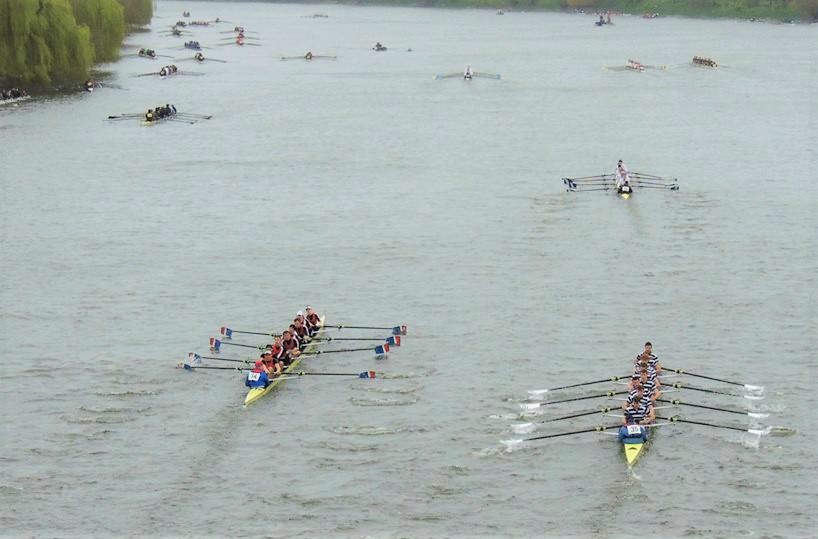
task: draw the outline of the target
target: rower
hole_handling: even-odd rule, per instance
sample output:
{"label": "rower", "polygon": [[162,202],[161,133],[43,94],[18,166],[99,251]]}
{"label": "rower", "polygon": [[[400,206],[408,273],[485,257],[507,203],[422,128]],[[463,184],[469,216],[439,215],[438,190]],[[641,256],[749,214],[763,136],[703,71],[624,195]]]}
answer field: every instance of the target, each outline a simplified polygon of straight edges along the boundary
{"label": "rower", "polygon": [[296,334],[300,342],[306,344],[310,339],[310,333],[304,323],[303,315],[299,312],[293,322],[292,329]]}
{"label": "rower", "polygon": [[288,363],[284,364],[287,359],[287,355],[285,350],[282,344],[281,336],[275,336],[273,344],[266,346],[270,351],[272,356],[272,360],[282,369],[290,364]]}
{"label": "rower", "polygon": [[285,330],[282,335],[281,343],[287,357],[287,363],[296,358],[301,354],[299,343],[290,330]]}
{"label": "rower", "polygon": [[637,365],[641,362],[646,361],[649,368],[655,371],[657,375],[661,375],[661,365],[657,356],[652,353],[652,343],[649,341],[645,343],[643,352],[637,356],[635,362]]}
{"label": "rower", "polygon": [[655,421],[655,412],[653,402],[649,396],[645,395],[643,389],[640,384],[635,393],[633,400],[627,399],[631,402],[626,401],[623,407],[625,411],[625,418],[622,423],[626,425],[629,417],[637,424],[649,424]]}
{"label": "rower", "polygon": [[320,328],[320,316],[314,311],[312,307],[308,305],[305,309],[306,313],[306,320],[312,330],[312,334],[315,334]]}
{"label": "rower", "polygon": [[145,121],[150,122],[154,121],[154,114],[153,109],[149,109],[145,116]]}
{"label": "rower", "polygon": [[313,54],[310,52],[312,51],[308,51],[305,56],[305,59],[308,60],[308,61],[313,59]]}
{"label": "rower", "polygon": [[466,80],[472,79],[473,75],[473,72],[470,66],[467,66],[466,70],[464,72],[464,76],[463,74],[464,79],[468,79]]}
{"label": "rower", "polygon": [[276,376],[281,374],[282,370],[280,363],[273,358],[271,349],[267,348],[261,353],[262,360],[267,368],[270,375]]}
{"label": "rower", "polygon": [[[259,359],[255,363],[253,369],[247,373],[245,385],[250,388],[265,388],[270,382],[269,377],[270,373],[269,369],[264,363],[263,359]],[[264,354],[262,354],[262,358],[263,358]]]}
{"label": "rower", "polygon": [[87,80],[85,83],[84,88],[87,92],[91,92],[93,91],[95,87],[95,83],[91,80]]}
{"label": "rower", "polygon": [[194,57],[197,61],[203,62],[205,59],[202,53],[201,52],[197,52]]}
{"label": "rower", "polygon": [[598,25],[600,26],[605,24],[604,16],[601,14],[600,13],[599,18]]}

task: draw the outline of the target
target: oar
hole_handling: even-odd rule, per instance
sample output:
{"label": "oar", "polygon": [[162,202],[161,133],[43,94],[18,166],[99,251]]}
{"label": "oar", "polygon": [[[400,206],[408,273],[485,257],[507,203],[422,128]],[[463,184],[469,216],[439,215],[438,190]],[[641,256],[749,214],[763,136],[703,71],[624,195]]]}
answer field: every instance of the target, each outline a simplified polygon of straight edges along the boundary
{"label": "oar", "polygon": [[608,180],[612,180],[614,175],[612,174],[605,174],[599,175],[584,177],[574,178],[563,178],[564,183],[571,182],[581,181]]}
{"label": "oar", "polygon": [[497,79],[501,79],[501,75],[499,74],[488,74],[477,72],[473,72],[473,76],[484,78]]}
{"label": "oar", "polygon": [[210,346],[210,350],[213,352],[220,352],[220,346],[224,344],[225,345],[241,347],[254,349],[259,350],[263,350],[266,346],[258,345],[250,345],[237,343],[225,342],[222,341],[213,337],[211,337],[209,342]]}
{"label": "oar", "polygon": [[613,376],[613,377],[582,383],[568,385],[555,387],[553,388],[537,390],[529,390],[528,393],[531,396],[539,396],[551,391],[580,387],[592,385],[607,382],[614,382],[629,379],[629,376]]}
{"label": "oar", "polygon": [[764,386],[753,385],[740,382],[733,381],[707,376],[688,372],[682,369],[675,369],[663,366],[661,370],[680,374],[724,383],[743,387],[749,391],[754,392],[764,392]]}
{"label": "oar", "polygon": [[[670,384],[662,383],[662,389],[669,387],[680,389],[685,389],[707,393],[723,395],[737,397],[738,395],[733,394],[725,392],[718,391],[690,386],[686,386],[678,382]],[[764,397],[759,396],[747,395],[743,395],[744,398],[748,400],[762,400]]]}
{"label": "oar", "polygon": [[608,430],[617,429],[622,425],[614,425],[606,426],[600,425],[592,428],[575,431],[546,435],[523,439],[514,439],[500,442],[508,446],[513,446],[518,445],[524,442],[546,439],[593,432],[602,432]]}
{"label": "oar", "polygon": [[390,345],[386,343],[385,344],[377,346],[373,349],[372,347],[360,348],[353,348],[345,349],[316,351],[302,354],[298,357],[307,357],[324,354],[363,351],[374,351],[376,355],[386,355],[390,350]]}
{"label": "oar", "polygon": [[220,329],[220,334],[226,338],[224,339],[231,339],[233,333],[241,334],[256,335],[272,337],[280,336],[280,334],[269,332],[260,332],[240,330],[236,330],[223,326]]}
{"label": "oar", "polygon": [[640,176],[648,178],[659,179],[669,179],[667,178],[655,175],[636,172],[634,171],[635,172],[630,172],[628,173],[632,176]]}
{"label": "oar", "polygon": [[322,328],[336,328],[340,330],[345,329],[358,329],[381,330],[391,330],[393,335],[407,335],[407,326],[405,325],[390,327],[382,327],[362,326],[340,325],[326,325]]}
{"label": "oar", "polygon": [[661,402],[676,405],[686,406],[723,412],[741,415],[745,415],[754,419],[762,419],[767,418],[770,414],[762,413],[756,413],[740,411],[717,407],[686,403],[676,399],[667,400],[661,399],[656,399],[656,402]]}
{"label": "oar", "polygon": [[[305,376],[354,376],[363,379],[373,379],[377,377],[376,371],[365,371],[357,373],[309,373],[301,371],[295,372],[284,373],[278,376],[272,377],[270,381],[277,380],[293,379]],[[186,363],[182,365],[185,370],[204,369],[213,370],[248,371],[252,370],[251,368],[233,367],[222,367],[200,366],[194,366]]]}
{"label": "oar", "polygon": [[609,407],[603,407],[602,409],[568,415],[556,418],[526,423],[512,425],[512,428],[515,433],[522,434],[529,432],[533,426],[553,422],[592,415],[601,413],[604,414],[613,410]]}
{"label": "oar", "polygon": [[598,398],[610,397],[629,393],[626,391],[622,391],[616,392],[610,391],[605,393],[591,396],[579,397],[569,399],[565,399],[540,403],[520,403],[520,407],[524,410],[534,410],[544,406],[563,403],[593,399]]}
{"label": "oar", "polygon": [[202,359],[230,362],[242,363],[247,364],[251,364],[255,362],[255,360],[246,360],[226,358],[215,357],[207,356],[201,356],[195,353],[189,353],[188,362],[190,362],[195,366],[197,362]]}
{"label": "oar", "polygon": [[663,186],[646,185],[642,185],[636,186],[640,189],[652,189],[650,188],[656,189],[677,190],[679,190],[679,186],[676,184],[673,185]]}
{"label": "oar", "polygon": [[400,346],[401,341],[401,337],[399,336],[393,336],[386,339],[380,338],[349,338],[327,337],[317,337],[313,338],[310,342],[321,342],[344,341],[384,341],[391,345]]}
{"label": "oar", "polygon": [[593,188],[588,189],[576,188],[570,188],[565,191],[572,192],[581,192],[602,191],[606,191],[611,190],[616,188],[612,186],[611,187]]}
{"label": "oar", "polygon": [[193,124],[197,123],[195,121],[191,121],[179,118],[166,118],[170,121],[180,122],[189,124]]}
{"label": "oar", "polygon": [[130,114],[114,115],[110,115],[109,114],[108,119],[128,119],[139,118],[145,115],[143,114],[132,114],[128,113]]}
{"label": "oar", "polygon": [[771,426],[764,429],[748,429],[739,427],[715,424],[683,419],[678,416],[674,416],[667,418],[657,416],[657,419],[666,420],[675,423],[685,423],[724,429],[737,431],[740,432],[747,432],[756,435],[761,436],[769,434],[771,431]]}
{"label": "oar", "polygon": [[207,119],[211,119],[214,117],[211,115],[194,114],[192,113],[180,112],[176,114],[178,115],[176,116],[185,116],[193,118]]}

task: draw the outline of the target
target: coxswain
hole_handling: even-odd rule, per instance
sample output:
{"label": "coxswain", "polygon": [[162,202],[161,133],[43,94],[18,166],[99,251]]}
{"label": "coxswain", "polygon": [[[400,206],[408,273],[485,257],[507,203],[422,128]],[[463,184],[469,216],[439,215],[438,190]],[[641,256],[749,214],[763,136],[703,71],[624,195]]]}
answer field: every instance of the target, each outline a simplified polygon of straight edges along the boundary
{"label": "coxswain", "polygon": [[263,353],[262,358],[256,361],[252,370],[247,373],[245,385],[250,388],[264,388],[270,383],[269,376],[269,369],[263,360]]}
{"label": "coxswain", "polygon": [[87,80],[84,85],[84,89],[88,92],[93,92],[94,89],[96,85],[94,81],[90,80]]}
{"label": "coxswain", "polygon": [[195,54],[194,59],[200,62],[203,62],[205,59],[202,53],[200,52],[199,52]]}
{"label": "coxswain", "polygon": [[623,443],[627,442],[634,443],[646,443],[648,439],[648,428],[642,425],[639,425],[637,421],[626,412],[625,416],[624,425],[619,428],[618,435],[619,441]]}
{"label": "coxswain", "polygon": [[473,72],[470,66],[466,66],[468,67],[466,68],[463,75],[464,79],[471,79],[473,76]]}
{"label": "coxswain", "polygon": [[159,75],[163,77],[167,75],[168,73],[167,68],[163,66],[160,70],[159,73]]}
{"label": "coxswain", "polygon": [[283,347],[288,359],[288,363],[293,359],[298,357],[301,353],[298,342],[290,330],[285,330],[282,335],[281,342],[282,347]]}
{"label": "coxswain", "polygon": [[154,117],[155,118],[153,109],[149,109],[146,114],[145,117],[145,121],[150,122],[154,121]]}
{"label": "coxswain", "polygon": [[305,318],[311,329],[313,336],[320,328],[320,316],[316,313],[312,307],[308,305],[305,309],[306,314]]}

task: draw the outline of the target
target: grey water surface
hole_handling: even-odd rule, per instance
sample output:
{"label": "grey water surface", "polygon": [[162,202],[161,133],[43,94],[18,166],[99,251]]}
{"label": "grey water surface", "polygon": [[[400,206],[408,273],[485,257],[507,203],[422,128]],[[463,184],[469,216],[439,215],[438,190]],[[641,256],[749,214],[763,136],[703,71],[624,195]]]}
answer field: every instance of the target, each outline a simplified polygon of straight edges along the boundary
{"label": "grey water surface", "polygon": [[[0,242],[2,358],[0,389],[0,535],[28,537],[631,537],[635,531],[657,537],[815,537],[818,520],[816,388],[818,190],[816,186],[818,26],[616,16],[616,26],[596,28],[591,16],[483,11],[216,2],[159,2],[151,33],[132,35],[127,42],[180,58],[193,52],[169,49],[184,40],[157,35],[189,8],[193,19],[220,17],[255,31],[261,46],[216,46],[229,25],[193,30],[208,55],[230,63],[177,64],[205,76],[135,77],[165,64],[132,57],[101,67],[126,90],[107,89],[0,109]],[[759,425],[775,427],[760,440],[739,432],[691,425],[666,426],[630,472],[613,437],[589,434],[505,447],[528,391],[624,374],[646,339],[667,366],[767,387],[764,402],[680,391],[674,399],[772,413]],[[308,302],[337,324],[410,327],[402,347],[382,361],[365,352],[319,356],[302,363],[308,372],[383,372],[385,379],[306,377],[288,382],[246,410],[240,373],[177,369],[189,351],[205,354],[220,326],[263,331],[277,329]],[[680,191],[643,190],[627,201],[606,192],[565,193],[561,177],[610,173],[620,157],[634,170],[679,178]],[[166,103],[215,118],[192,125],[105,121],[108,115],[138,112]],[[686,418],[748,428],[747,418],[686,407]],[[615,419],[591,416],[540,428],[534,436],[607,424]],[[480,72],[502,74],[502,80],[433,79],[469,66]],[[669,68],[639,73],[605,70],[630,59]],[[593,402],[557,406],[536,420],[595,408]],[[713,71],[688,65],[693,54],[709,55],[726,66]],[[309,51],[338,60],[279,61]],[[682,382],[728,392],[727,385],[684,377]],[[332,336],[386,337],[386,331],[343,331]],[[382,54],[370,50],[377,40],[390,48]],[[330,18],[305,18],[319,10]]]}

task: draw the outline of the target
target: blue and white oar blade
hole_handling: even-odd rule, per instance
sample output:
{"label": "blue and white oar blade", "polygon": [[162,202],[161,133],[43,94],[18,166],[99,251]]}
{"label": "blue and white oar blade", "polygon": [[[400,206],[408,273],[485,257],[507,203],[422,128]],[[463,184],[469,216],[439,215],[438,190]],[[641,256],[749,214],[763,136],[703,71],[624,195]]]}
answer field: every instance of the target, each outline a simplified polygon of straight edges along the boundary
{"label": "blue and white oar blade", "polygon": [[197,366],[201,365],[201,356],[195,353],[189,353],[187,359],[183,365],[186,370],[191,370]]}
{"label": "blue and white oar blade", "polygon": [[385,345],[380,345],[376,347],[375,348],[375,353],[377,358],[381,358],[386,357],[390,349],[390,348],[389,344],[383,344]]}
{"label": "blue and white oar blade", "polygon": [[233,330],[230,328],[223,326],[220,330],[220,334],[226,339],[232,339],[232,336]]}

